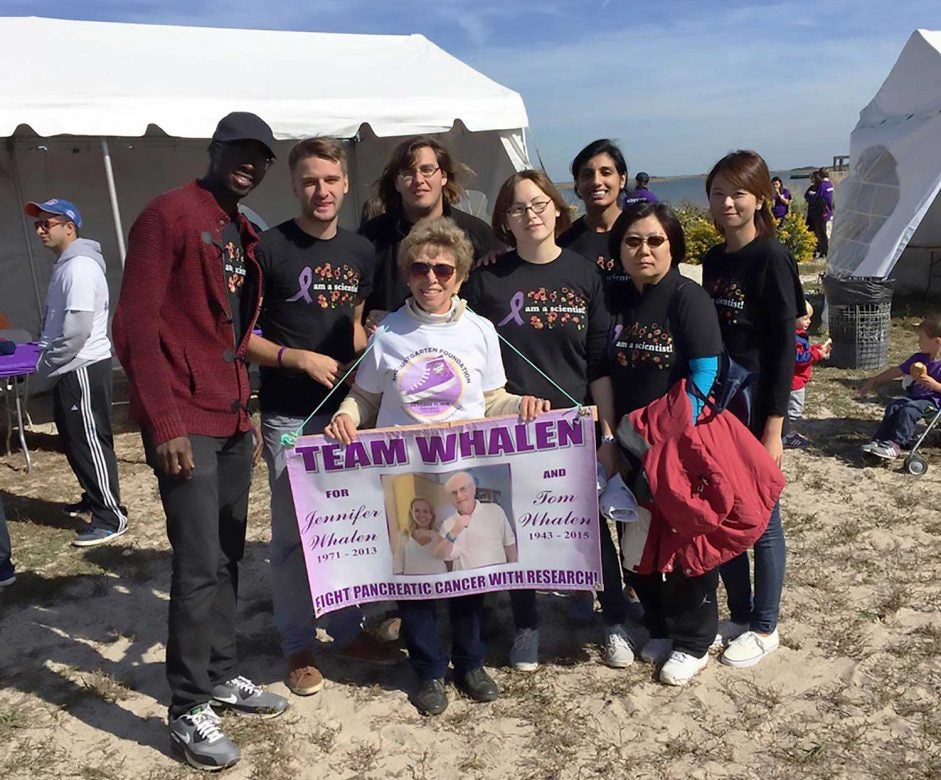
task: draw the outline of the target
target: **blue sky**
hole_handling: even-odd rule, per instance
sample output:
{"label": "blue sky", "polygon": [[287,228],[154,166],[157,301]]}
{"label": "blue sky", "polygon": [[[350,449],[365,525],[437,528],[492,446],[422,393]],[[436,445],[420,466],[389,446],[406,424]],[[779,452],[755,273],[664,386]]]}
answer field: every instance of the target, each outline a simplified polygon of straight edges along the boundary
{"label": "blue sky", "polygon": [[911,33],[917,28],[941,29],[941,0],[817,0],[813,2],[746,2],[714,0],[453,0],[202,0],[166,0],[156,3],[127,0],[62,0],[54,6],[29,0],[0,0],[0,15],[39,15],[66,18],[208,26],[370,33],[421,33],[497,81],[522,93],[529,114],[533,139],[551,175],[564,179],[571,157],[587,142],[606,135],[620,141],[632,171],[643,169],[654,175],[701,173],[731,148],[750,147],[762,153],[773,168],[828,164],[834,154],[846,153],[859,110],[875,94]]}

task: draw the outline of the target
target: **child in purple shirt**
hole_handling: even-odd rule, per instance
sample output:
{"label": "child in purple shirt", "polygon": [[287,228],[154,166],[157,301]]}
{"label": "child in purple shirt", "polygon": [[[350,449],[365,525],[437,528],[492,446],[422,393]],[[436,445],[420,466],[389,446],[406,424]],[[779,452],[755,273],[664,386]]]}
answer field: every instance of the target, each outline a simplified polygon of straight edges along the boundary
{"label": "child in purple shirt", "polygon": [[899,365],[888,368],[865,382],[858,392],[859,397],[864,397],[878,385],[900,377],[907,377],[905,397],[893,399],[886,408],[883,420],[870,443],[862,446],[864,452],[889,460],[897,458],[913,437],[918,420],[928,411],[941,409],[941,313],[927,316],[916,328],[920,351],[911,356]]}

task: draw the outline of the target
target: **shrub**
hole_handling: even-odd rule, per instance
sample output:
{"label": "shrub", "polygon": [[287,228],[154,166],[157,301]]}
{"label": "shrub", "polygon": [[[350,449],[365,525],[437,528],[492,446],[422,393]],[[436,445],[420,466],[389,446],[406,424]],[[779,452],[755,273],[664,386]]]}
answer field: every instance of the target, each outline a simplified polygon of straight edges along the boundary
{"label": "shrub", "polygon": [[716,228],[708,211],[692,204],[686,203],[674,209],[683,228],[686,242],[686,262],[693,264],[700,264],[703,256],[711,247],[722,242],[722,237]]}
{"label": "shrub", "polygon": [[815,236],[806,226],[803,215],[791,210],[779,226],[777,234],[778,240],[789,249],[798,263],[810,262],[813,258],[816,242]]}
{"label": "shrub", "polygon": [[[687,249],[686,262],[698,265],[707,251],[713,246],[722,243],[723,239],[707,210],[689,203],[685,203],[674,210],[684,229]],[[807,229],[803,214],[792,209],[777,230],[777,239],[790,250],[798,263],[808,262],[812,260],[816,244],[816,240],[812,232]]]}

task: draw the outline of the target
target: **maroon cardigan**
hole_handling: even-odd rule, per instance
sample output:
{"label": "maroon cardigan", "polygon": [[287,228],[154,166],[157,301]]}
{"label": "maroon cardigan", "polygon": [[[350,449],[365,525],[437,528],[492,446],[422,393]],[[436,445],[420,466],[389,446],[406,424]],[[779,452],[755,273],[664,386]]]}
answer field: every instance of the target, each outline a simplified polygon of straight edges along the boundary
{"label": "maroon cardigan", "polygon": [[224,437],[252,428],[248,407],[250,387],[244,353],[261,304],[260,269],[253,253],[259,238],[250,224],[240,213],[239,227],[248,266],[248,276],[243,294],[252,296],[251,306],[243,306],[245,336],[236,345],[223,273],[221,231],[230,218],[207,189],[196,180],[150,200],[131,228],[120,296],[113,321],[113,340],[116,353],[131,384],[130,413],[155,444],[191,434]]}

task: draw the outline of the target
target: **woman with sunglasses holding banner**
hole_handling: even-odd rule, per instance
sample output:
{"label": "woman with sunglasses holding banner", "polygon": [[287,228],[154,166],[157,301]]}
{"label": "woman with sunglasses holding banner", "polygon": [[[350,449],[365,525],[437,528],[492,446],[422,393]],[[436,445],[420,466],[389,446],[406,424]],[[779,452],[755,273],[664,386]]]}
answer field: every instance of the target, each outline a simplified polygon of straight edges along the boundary
{"label": "woman with sunglasses holding banner", "polygon": [[[631,281],[618,297],[608,354],[617,420],[665,395],[682,378],[694,383],[704,396],[708,394],[715,379],[722,342],[714,307],[708,294],[698,284],[683,277],[677,267],[685,255],[685,240],[681,224],[669,205],[646,203],[626,208],[610,232],[610,251]],[[704,571],[692,577],[678,565],[665,572],[651,568],[658,556],[646,554],[642,556],[624,563],[631,567],[627,575],[644,608],[644,623],[651,637],[634,637],[642,659],[661,666],[660,681],[673,685],[683,685],[708,665],[708,651],[716,635],[718,623],[716,592],[718,584],[718,560],[702,560],[702,549],[692,541],[681,550],[685,559],[694,559]],[[662,534],[674,532],[670,517],[663,517],[653,505],[648,540],[657,540]],[[688,390],[694,422],[702,409],[702,401]]]}
{"label": "woman with sunglasses holding banner", "polygon": [[[599,411],[602,441],[597,454],[609,475],[613,474],[618,456],[613,434],[614,407],[604,352],[610,320],[605,307],[602,278],[598,268],[586,262],[584,257],[559,246],[556,237],[571,225],[568,205],[543,171],[525,170],[512,175],[503,183],[494,205],[492,224],[499,238],[515,248],[497,263],[475,270],[464,289],[469,307],[495,325],[499,334],[525,357],[503,344],[503,356],[509,392],[522,392],[523,387],[550,401],[552,408],[568,408],[584,403],[590,393]],[[623,625],[628,612],[621,586],[620,565],[610,534],[601,533],[604,591],[598,594],[607,626],[605,660],[610,666],[628,666],[634,658]],[[539,621],[535,590],[512,590],[509,594],[517,630],[510,653],[510,665],[521,672],[538,669]]]}
{"label": "woman with sunglasses holding banner", "polygon": [[[383,319],[359,368],[353,388],[323,433],[347,445],[354,440],[358,428],[429,424],[517,414],[525,421],[550,408],[547,400],[527,395],[512,395],[506,392],[506,378],[497,336],[491,323],[465,309],[466,304],[457,294],[473,263],[473,246],[459,226],[450,219],[441,217],[418,222],[403,240],[398,260],[400,273],[411,294],[404,306]],[[443,682],[450,660],[456,684],[471,698],[484,703],[498,698],[498,688],[483,668],[486,649],[481,636],[482,593],[448,598],[452,643],[450,655],[441,650],[436,622],[437,605],[433,599],[397,602],[409,659],[421,683],[411,698],[421,714],[438,715],[449,705]],[[467,531],[465,527],[434,540],[446,552]],[[505,537],[499,553],[507,563],[516,550],[515,539]]]}

